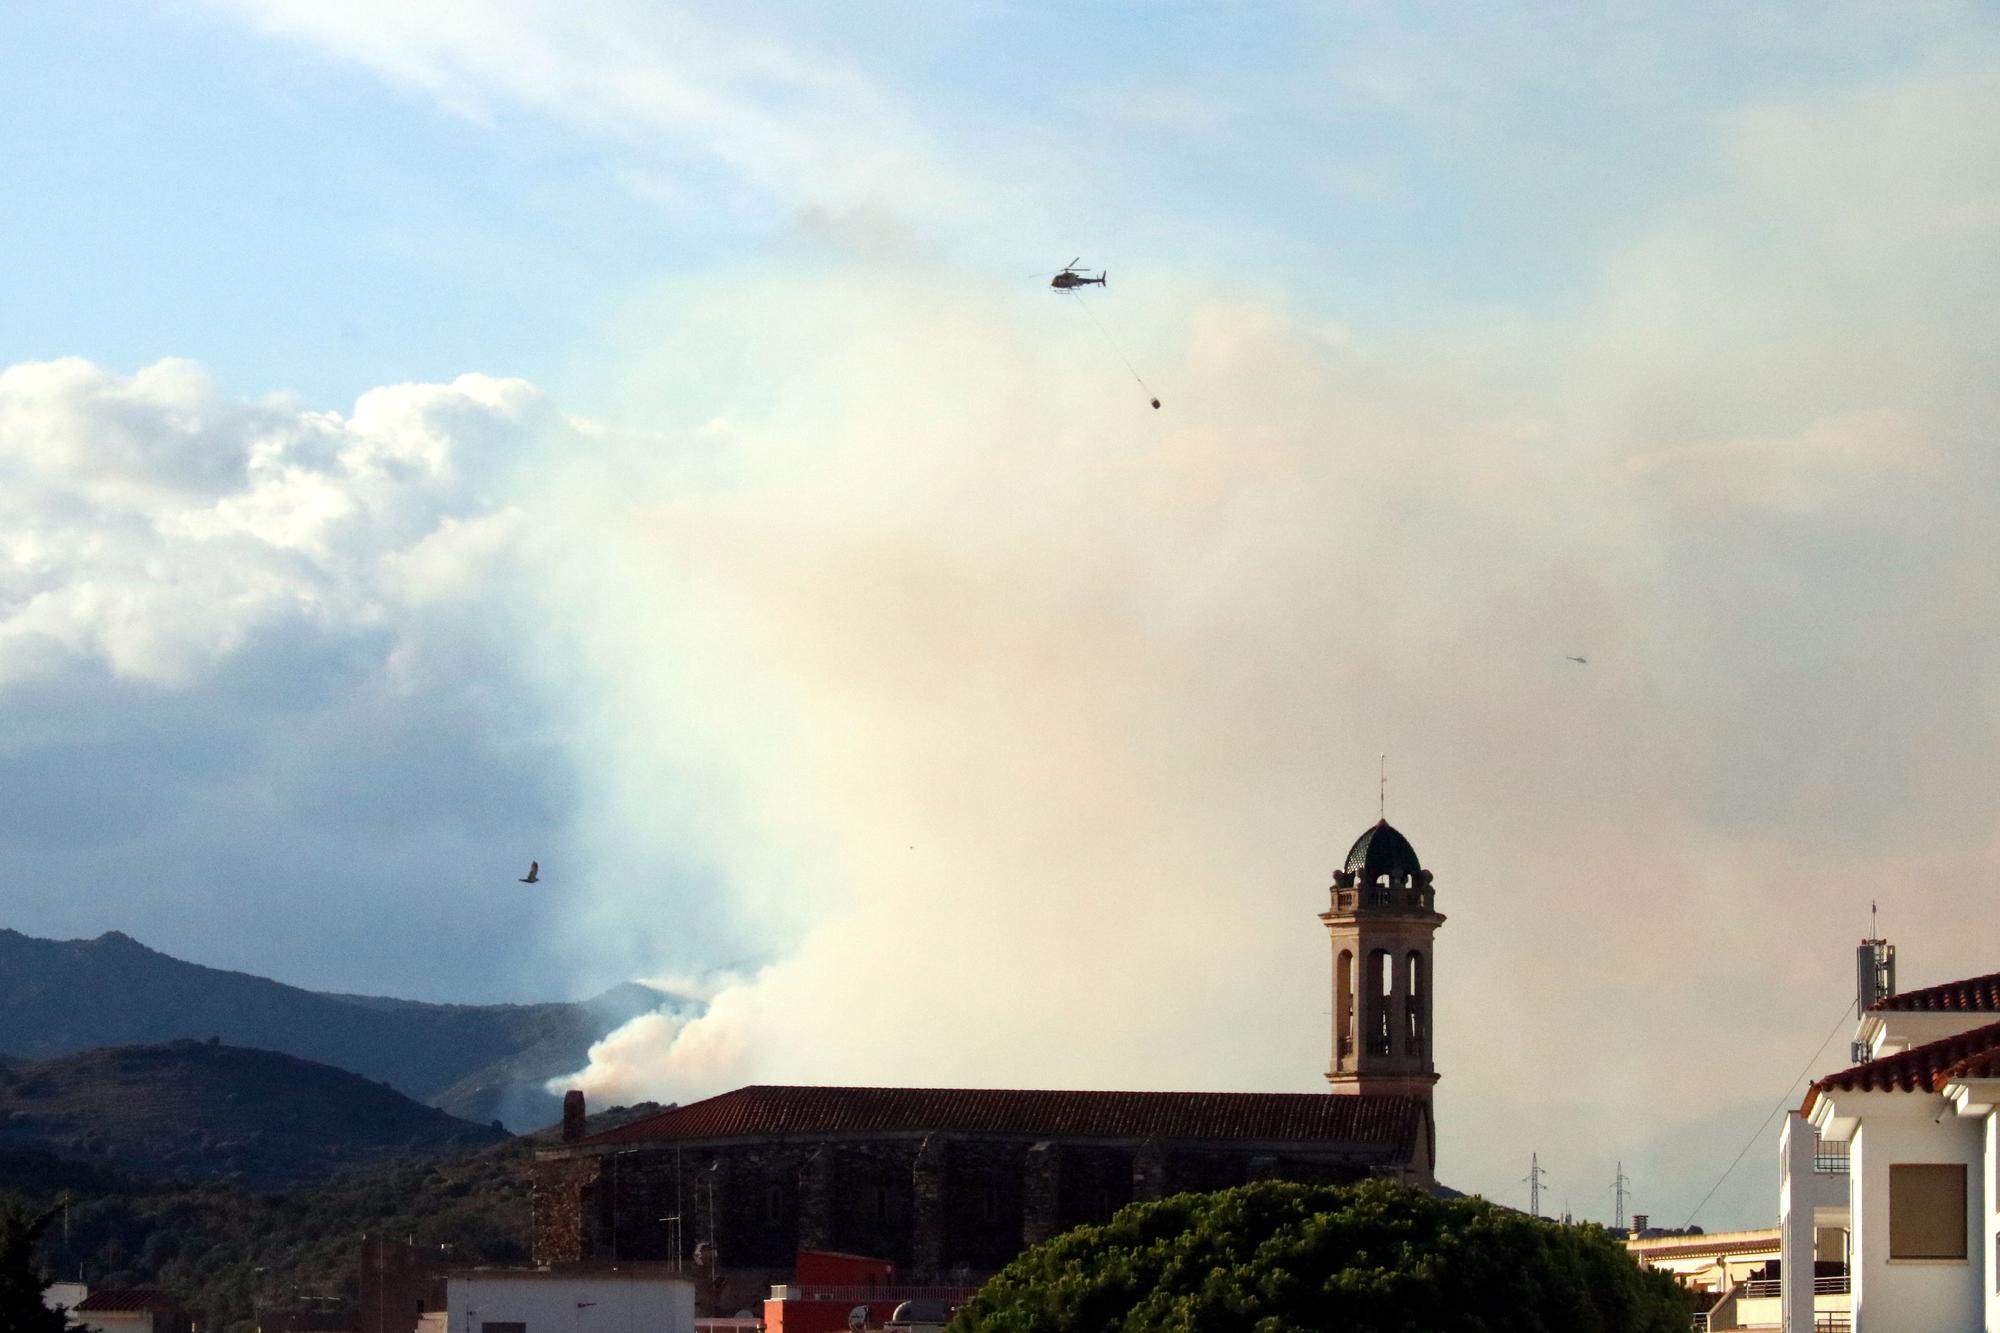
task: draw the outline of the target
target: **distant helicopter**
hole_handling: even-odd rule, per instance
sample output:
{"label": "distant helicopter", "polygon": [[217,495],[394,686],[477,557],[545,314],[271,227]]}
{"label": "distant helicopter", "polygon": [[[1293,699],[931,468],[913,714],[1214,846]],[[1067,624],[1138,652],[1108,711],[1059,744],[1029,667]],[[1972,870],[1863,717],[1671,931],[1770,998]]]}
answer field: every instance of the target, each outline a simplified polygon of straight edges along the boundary
{"label": "distant helicopter", "polygon": [[1053,289],[1065,291],[1079,288],[1086,285],[1106,285],[1107,272],[1100,270],[1095,277],[1088,276],[1086,271],[1077,269],[1076,264],[1080,261],[1080,256],[1071,261],[1064,269],[1053,277],[1050,285]]}
{"label": "distant helicopter", "polygon": [[[1081,256],[1072,259],[1064,269],[1052,276],[1050,288],[1063,293],[1078,293],[1082,287],[1092,285],[1107,287],[1108,272],[1100,269],[1091,277],[1090,271],[1077,268]],[[1079,300],[1075,305],[1088,317],[1117,355],[1133,378],[1147,393],[1151,408],[1159,410],[1162,402],[1152,391],[1106,329],[1088,309],[1089,302]]]}

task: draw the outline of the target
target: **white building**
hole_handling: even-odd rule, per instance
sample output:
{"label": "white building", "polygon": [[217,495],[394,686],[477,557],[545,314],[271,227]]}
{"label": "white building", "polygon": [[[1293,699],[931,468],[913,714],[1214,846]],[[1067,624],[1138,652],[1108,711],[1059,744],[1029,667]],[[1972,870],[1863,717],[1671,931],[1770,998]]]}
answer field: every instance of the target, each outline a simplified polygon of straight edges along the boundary
{"label": "white building", "polygon": [[[1854,1051],[1858,1064],[1813,1083],[1799,1112],[1789,1114],[1781,1142],[1779,1313],[1766,1326],[1797,1333],[1851,1328],[1853,1333],[2000,1332],[2000,1225],[1996,1225],[1996,1196],[2000,1194],[2000,973],[1884,997],[1862,1008]],[[1864,1000],[1869,993],[1867,953],[1882,961],[1887,947],[1873,941],[1864,946]]]}
{"label": "white building", "polygon": [[89,1295],[89,1289],[86,1284],[79,1282],[53,1282],[44,1291],[44,1303],[47,1308],[52,1309],[72,1310]]}
{"label": "white building", "polygon": [[77,1289],[87,1291],[86,1295],[70,1307],[70,1319],[79,1327],[101,1333],[192,1333],[193,1319],[162,1292],[152,1289],[88,1290],[75,1283]]}
{"label": "white building", "polygon": [[1672,1273],[1687,1289],[1708,1295],[1711,1304],[1731,1290],[1763,1279],[1773,1269],[1780,1255],[1780,1231],[1776,1228],[1705,1233],[1697,1232],[1644,1235],[1642,1227],[1634,1230],[1626,1242],[1627,1251],[1645,1266]]}
{"label": "white building", "polygon": [[630,1266],[613,1270],[483,1269],[447,1274],[447,1333],[695,1333],[695,1284],[668,1272]]}

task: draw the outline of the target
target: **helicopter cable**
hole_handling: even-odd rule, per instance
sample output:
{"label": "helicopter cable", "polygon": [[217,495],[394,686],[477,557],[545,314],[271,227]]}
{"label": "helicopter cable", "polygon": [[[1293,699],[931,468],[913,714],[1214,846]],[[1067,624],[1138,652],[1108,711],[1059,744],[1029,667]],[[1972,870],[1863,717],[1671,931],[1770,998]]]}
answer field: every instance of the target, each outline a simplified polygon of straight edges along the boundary
{"label": "helicopter cable", "polygon": [[1154,408],[1158,410],[1160,403],[1158,398],[1139,374],[1123,351],[1090,309],[1080,293],[1072,294],[1072,299],[1080,307],[1135,380],[1147,394]]}

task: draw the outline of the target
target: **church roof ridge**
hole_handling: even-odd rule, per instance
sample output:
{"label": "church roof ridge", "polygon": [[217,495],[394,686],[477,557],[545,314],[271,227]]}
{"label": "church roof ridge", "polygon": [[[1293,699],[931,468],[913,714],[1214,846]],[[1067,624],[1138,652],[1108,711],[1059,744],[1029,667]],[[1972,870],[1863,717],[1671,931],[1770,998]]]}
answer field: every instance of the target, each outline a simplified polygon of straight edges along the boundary
{"label": "church roof ridge", "polygon": [[1412,1096],[1296,1093],[927,1088],[806,1085],[749,1085],[592,1135],[571,1147],[681,1140],[747,1138],[789,1134],[946,1133],[1020,1135],[1055,1138],[1223,1139],[1314,1142],[1399,1148],[1422,1133],[1422,1102]]}

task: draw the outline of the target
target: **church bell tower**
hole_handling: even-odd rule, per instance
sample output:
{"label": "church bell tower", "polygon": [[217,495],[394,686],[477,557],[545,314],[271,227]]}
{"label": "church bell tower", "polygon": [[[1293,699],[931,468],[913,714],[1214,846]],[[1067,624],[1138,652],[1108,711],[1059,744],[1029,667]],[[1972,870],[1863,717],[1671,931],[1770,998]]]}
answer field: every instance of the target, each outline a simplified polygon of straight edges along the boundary
{"label": "church bell tower", "polygon": [[1326,1076],[1335,1094],[1383,1094],[1416,1096],[1428,1104],[1438,1076],[1432,1062],[1433,936],[1445,918],[1434,909],[1432,873],[1422,867],[1409,841],[1383,819],[1360,836],[1333,877],[1330,909],[1318,917],[1330,931],[1333,963],[1333,1057]]}

